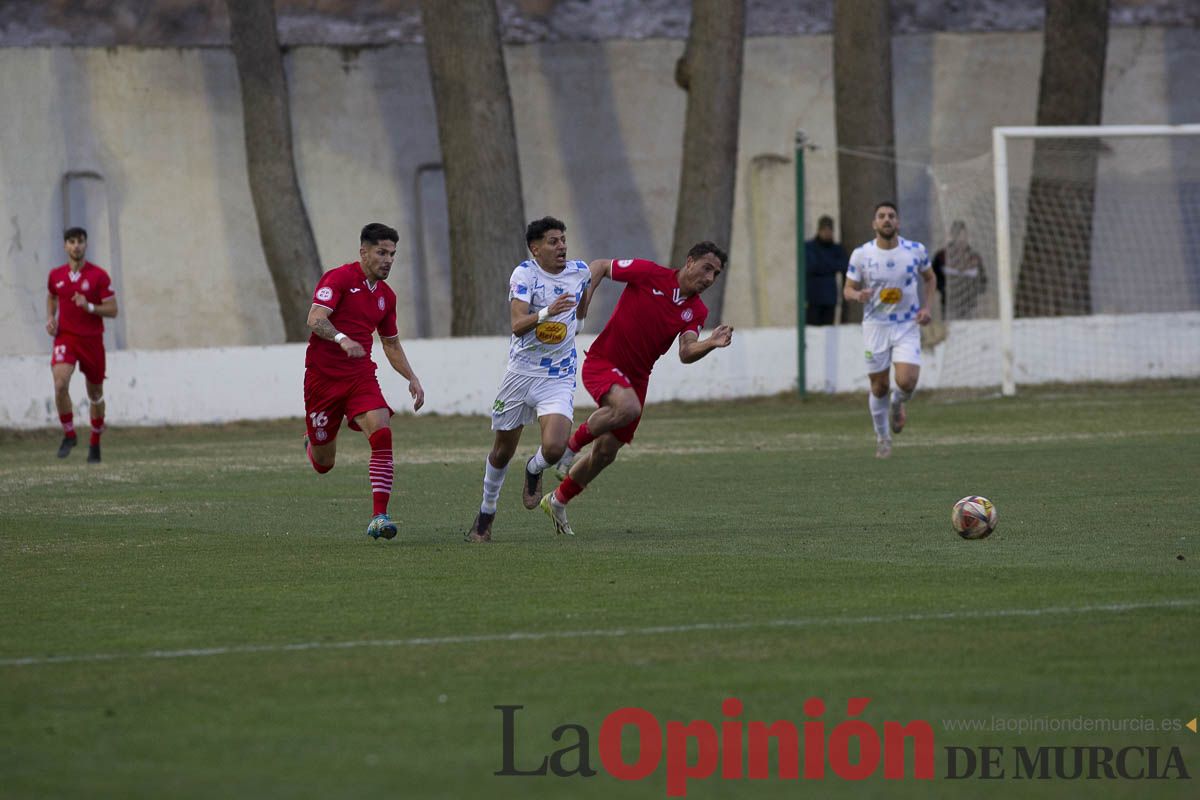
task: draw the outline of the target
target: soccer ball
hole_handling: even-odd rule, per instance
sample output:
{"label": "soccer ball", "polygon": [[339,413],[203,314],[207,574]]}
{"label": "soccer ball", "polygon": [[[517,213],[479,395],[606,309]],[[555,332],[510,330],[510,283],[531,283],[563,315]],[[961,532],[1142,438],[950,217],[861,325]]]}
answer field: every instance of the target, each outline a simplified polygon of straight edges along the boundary
{"label": "soccer ball", "polygon": [[954,529],[962,538],[972,540],[985,538],[995,529],[998,519],[995,507],[991,501],[984,497],[975,495],[962,498],[954,505],[951,519]]}

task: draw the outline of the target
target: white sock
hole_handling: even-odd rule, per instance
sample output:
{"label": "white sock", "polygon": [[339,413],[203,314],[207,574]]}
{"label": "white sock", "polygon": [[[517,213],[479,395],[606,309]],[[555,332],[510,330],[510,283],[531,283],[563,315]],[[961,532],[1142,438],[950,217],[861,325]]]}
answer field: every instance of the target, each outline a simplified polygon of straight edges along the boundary
{"label": "white sock", "polygon": [[571,449],[568,444],[564,449],[563,455],[559,460],[558,464],[571,465],[578,454],[578,452]]}
{"label": "white sock", "polygon": [[889,396],[876,397],[873,393],[869,393],[869,406],[875,432],[878,440],[890,439],[891,435],[889,418],[890,406]]}
{"label": "white sock", "polygon": [[489,458],[485,458],[485,474],[483,484],[483,497],[480,509],[482,513],[492,514],[496,513],[498,499],[506,474],[508,466],[497,468],[492,465]]}
{"label": "white sock", "polygon": [[912,397],[915,392],[915,387],[912,391],[906,392],[898,387],[893,390],[893,402],[908,402]]}
{"label": "white sock", "polygon": [[551,466],[544,456],[543,450],[540,446],[537,451],[529,461],[526,466],[527,471],[534,474],[539,474],[550,466]]}

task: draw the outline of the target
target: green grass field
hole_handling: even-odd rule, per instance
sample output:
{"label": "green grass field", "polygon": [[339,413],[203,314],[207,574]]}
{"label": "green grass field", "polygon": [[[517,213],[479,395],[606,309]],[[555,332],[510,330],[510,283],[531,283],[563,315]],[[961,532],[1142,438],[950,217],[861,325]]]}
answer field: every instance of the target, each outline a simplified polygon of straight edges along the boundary
{"label": "green grass field", "polygon": [[[666,797],[666,762],[641,782],[620,782],[603,771],[596,744],[604,717],[623,706],[642,706],[661,720],[723,722],[722,699],[741,698],[744,720],[805,722],[804,700],[823,698],[827,731],[844,721],[847,697],[871,697],[867,722],[929,720],[936,738],[935,781],[842,780],[696,780],[688,797],[1196,797],[1200,791],[1200,733],[1130,730],[1128,720],[1181,723],[1200,715],[1200,548],[1194,510],[1200,466],[1200,382],[1168,382],[1135,386],[1029,389],[1013,400],[918,396],[890,461],[876,461],[864,396],[651,407],[634,444],[569,510],[578,537],[555,539],[545,515],[521,508],[519,463],[504,488],[492,546],[460,541],[477,510],[483,459],[492,438],[485,418],[396,418],[396,541],[369,540],[365,441],[343,428],[339,465],[327,476],[316,476],[301,455],[301,422],[170,429],[113,429],[106,433],[103,465],[85,465],[86,448],[56,460],[57,432],[0,436],[0,797],[607,797]],[[1192,780],[1011,780],[999,780],[946,780],[946,746],[1153,746],[1179,748]],[[523,705],[516,722],[516,765],[527,770],[577,736],[554,742],[550,732],[568,722],[588,729],[593,778],[493,776],[502,766],[502,725],[497,705]],[[955,499],[984,493],[999,507],[1000,528],[984,542],[962,542],[948,526]],[[959,720],[1079,720],[1125,730],[1031,732],[951,730]]]}

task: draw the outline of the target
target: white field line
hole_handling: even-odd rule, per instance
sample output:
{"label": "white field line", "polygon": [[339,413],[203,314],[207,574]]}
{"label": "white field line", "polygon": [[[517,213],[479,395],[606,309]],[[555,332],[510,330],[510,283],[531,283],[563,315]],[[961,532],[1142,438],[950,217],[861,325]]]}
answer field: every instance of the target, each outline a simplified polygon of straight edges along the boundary
{"label": "white field line", "polygon": [[899,623],[1117,613],[1153,609],[1191,608],[1200,605],[1200,597],[1168,600],[1079,606],[912,613],[908,614],[804,618],[733,622],[709,622],[679,625],[563,631],[518,631],[503,633],[347,641],[236,645],[201,648],[120,653],[35,656],[0,659],[0,667],[16,667],[142,659],[181,659],[227,655],[369,648],[396,648],[503,642],[620,638],[716,631],[734,631]]}

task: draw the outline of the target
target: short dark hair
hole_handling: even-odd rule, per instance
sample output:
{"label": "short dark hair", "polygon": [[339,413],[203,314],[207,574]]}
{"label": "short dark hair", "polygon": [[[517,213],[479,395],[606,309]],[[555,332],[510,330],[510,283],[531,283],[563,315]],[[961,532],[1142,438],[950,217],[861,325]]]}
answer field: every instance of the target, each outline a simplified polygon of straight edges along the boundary
{"label": "short dark hair", "polygon": [[828,215],[823,215],[819,217],[817,227],[818,230],[825,228],[834,229],[834,219]]}
{"label": "short dark hair", "polygon": [[394,229],[382,223],[371,223],[363,227],[360,236],[360,244],[370,244],[375,245],[382,241],[390,241],[398,244],[399,239],[398,232]]}
{"label": "short dark hair", "polygon": [[81,238],[86,241],[88,238],[87,230],[82,227],[76,226],[74,227],[70,227],[65,230],[63,236],[64,242],[76,238]]}
{"label": "short dark hair", "polygon": [[877,203],[873,211],[873,215],[877,213],[880,208],[889,207],[898,214],[899,213],[897,204],[893,201],[889,200],[884,200]]}
{"label": "short dark hair", "polygon": [[720,262],[722,269],[726,268],[727,258],[727,253],[714,243],[706,240],[693,245],[687,253],[687,258],[692,259],[697,259],[707,254],[715,256]]}
{"label": "short dark hair", "polygon": [[545,216],[543,218],[530,222],[526,229],[525,236],[527,246],[532,245],[533,242],[541,240],[549,230],[555,230],[566,231],[566,226],[562,221],[550,216]]}

